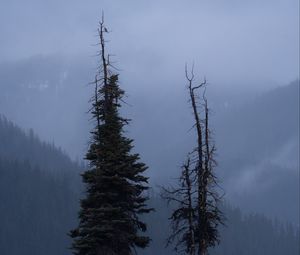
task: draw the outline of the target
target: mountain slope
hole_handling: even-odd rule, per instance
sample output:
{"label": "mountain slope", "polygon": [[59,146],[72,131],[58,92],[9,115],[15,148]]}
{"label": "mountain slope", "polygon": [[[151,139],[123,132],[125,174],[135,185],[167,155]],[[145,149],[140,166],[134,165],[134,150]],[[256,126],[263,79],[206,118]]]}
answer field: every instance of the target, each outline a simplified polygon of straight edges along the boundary
{"label": "mountain slope", "polygon": [[289,85],[275,89],[260,96],[244,105],[239,108],[231,109],[221,116],[215,125],[216,129],[215,131],[219,155],[219,166],[218,173],[220,173],[227,193],[227,197],[234,203],[239,206],[250,211],[259,211],[268,215],[292,221],[299,225],[299,129],[299,81],[295,81]]}
{"label": "mountain slope", "polygon": [[[222,209],[226,217],[226,225],[220,227],[221,242],[220,245],[210,250],[210,255],[279,255],[283,254],[290,255],[298,255],[300,250],[299,241],[299,229],[296,229],[290,225],[285,225],[277,221],[272,221],[266,217],[260,214],[246,214],[241,212],[238,208],[234,208],[228,205],[224,205]],[[153,240],[148,250],[140,253],[144,255],[161,254],[167,255],[184,254],[184,252],[175,252],[172,247],[165,247],[167,237],[170,233],[170,227],[168,218],[171,214],[171,210],[172,206],[166,206],[166,202],[161,200],[159,197],[154,196],[151,200],[151,206],[158,209],[147,219],[149,226],[150,235]]]}
{"label": "mountain slope", "polygon": [[79,173],[79,169],[78,165],[71,161],[68,155],[61,150],[53,145],[42,141],[34,134],[33,130],[26,132],[11,122],[4,117],[0,115],[0,154],[1,158],[13,160],[23,161],[25,160],[29,161],[32,166],[39,166],[42,170],[47,171],[53,171],[57,174],[61,174],[70,171]]}
{"label": "mountain slope", "polygon": [[[44,144],[36,138],[34,143],[22,129],[2,119],[2,127],[0,131],[0,138],[6,138],[2,142],[0,154],[0,241],[1,255],[51,255],[55,254],[60,255],[72,254],[69,249],[71,241],[67,234],[76,225],[80,193],[82,186],[79,180],[78,167],[63,154],[53,146]],[[284,228],[282,224],[273,225],[267,218],[257,215],[245,216],[238,210],[226,206],[225,211],[228,227],[222,229],[221,246],[213,251],[212,254],[233,255],[246,255],[251,254],[262,255],[270,254],[275,255],[279,254],[296,255],[299,251],[298,237],[300,233],[295,234],[293,228]],[[172,250],[164,248],[164,243],[169,231],[169,225],[168,218],[170,214],[170,208],[155,194],[151,196],[150,205],[157,211],[145,219],[148,223],[150,236],[154,241],[146,252],[139,251],[138,254],[175,254]],[[39,160],[43,153],[43,158],[52,166],[45,169],[37,164],[46,165]],[[27,153],[20,154],[20,147],[29,151],[41,150],[35,154]],[[48,159],[55,159],[55,164]],[[7,153],[4,145],[8,146]],[[9,144],[10,139],[15,141]],[[68,166],[64,171],[60,170]],[[70,170],[74,166],[75,171]]]}
{"label": "mountain slope", "polygon": [[89,93],[92,92],[87,85],[90,80],[90,74],[92,70],[90,63],[91,59],[87,63],[86,58],[82,57],[74,59],[63,58],[60,56],[42,56],[38,55],[30,58],[15,62],[0,63],[0,114],[4,114],[8,118],[26,129],[33,128],[43,140],[53,141],[63,147],[74,158],[82,154],[88,135],[88,130],[86,125],[88,118],[86,112],[88,108]]}
{"label": "mountain slope", "polygon": [[71,161],[67,155],[53,145],[41,141],[35,135],[32,130],[27,133],[2,116],[0,120],[0,224],[0,244],[1,254],[6,255],[16,255],[21,253],[28,255],[48,255],[52,254],[65,255],[70,247],[70,239],[67,235],[68,231],[75,225],[78,205],[79,195],[82,189],[80,182],[79,173],[82,169],[79,165]]}
{"label": "mountain slope", "polygon": [[31,166],[29,162],[11,161],[0,159],[0,166],[0,242],[1,254],[6,255],[15,255],[19,254],[30,255],[46,255],[50,254],[65,255],[70,247],[70,239],[67,235],[68,231],[74,226],[76,217],[76,212],[78,201],[78,196],[71,190],[67,179],[59,178],[55,178],[47,173]]}

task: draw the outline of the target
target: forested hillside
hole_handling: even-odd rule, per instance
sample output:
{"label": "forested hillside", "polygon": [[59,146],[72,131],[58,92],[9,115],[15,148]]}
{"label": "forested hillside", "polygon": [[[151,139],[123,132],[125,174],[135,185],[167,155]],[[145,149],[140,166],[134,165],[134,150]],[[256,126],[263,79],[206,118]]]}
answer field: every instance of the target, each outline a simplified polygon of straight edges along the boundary
{"label": "forested hillside", "polygon": [[[1,255],[51,255],[55,254],[60,255],[70,254],[70,239],[67,234],[76,224],[79,194],[81,187],[79,175],[79,167],[64,154],[54,146],[41,142],[33,133],[28,134],[2,117],[0,133],[1,140],[0,169],[0,239]],[[299,251],[298,241],[299,235],[292,226],[288,227],[281,223],[273,223],[265,217],[260,215],[245,215],[237,209],[226,206],[224,211],[227,217],[226,226],[221,231],[221,244],[212,254],[232,255],[265,254],[277,255],[278,254],[297,255]],[[149,234],[153,240],[148,250],[141,254],[177,254],[170,248],[165,248],[165,240],[170,232],[168,219],[171,208],[153,192],[150,196],[150,205],[157,210],[145,218],[149,227]],[[43,159],[49,162],[51,169],[43,167],[42,153]],[[6,145],[7,153],[3,152]]]}
{"label": "forested hillside", "polygon": [[[297,230],[292,225],[283,223],[276,221],[272,221],[264,216],[259,214],[244,214],[240,209],[231,207],[230,205],[226,204],[222,209],[227,218],[225,225],[221,229],[221,244],[210,251],[211,255],[267,255],[276,255],[285,254],[294,255],[299,254],[299,229]],[[150,234],[153,239],[153,242],[150,246],[149,250],[146,250],[144,254],[160,254],[169,255],[177,254],[171,247],[165,248],[165,242],[169,232],[169,221],[167,221],[168,216],[170,216],[171,206],[168,206],[157,196],[151,200],[152,207],[159,208],[149,220]]]}
{"label": "forested hillside", "polygon": [[1,159],[0,162],[0,231],[0,242],[1,254],[6,255],[15,255],[19,254],[34,255],[46,255],[51,254],[64,255],[68,254],[69,240],[66,234],[75,223],[78,198],[70,187],[69,179],[72,175],[71,174],[65,175],[61,173],[60,176],[47,173],[38,167],[34,167],[27,161],[7,160]]}
{"label": "forested hillside", "polygon": [[252,1],[222,0],[161,0],[145,1],[104,0],[0,1],[0,255],[300,255],[300,151],[299,0],[256,0]]}
{"label": "forested hillside", "polygon": [[281,219],[287,219],[299,225],[299,119],[299,79],[286,86],[279,87],[247,101],[243,105],[237,106],[229,106],[222,114],[218,114],[215,124],[215,133],[219,155],[219,176],[224,182],[224,186],[227,192],[227,197],[244,209],[254,212],[261,212],[273,217],[281,217]]}
{"label": "forested hillside", "polygon": [[0,246],[1,254],[34,254],[38,255],[45,254],[59,254],[64,255],[68,253],[66,249],[69,245],[69,241],[66,233],[75,223],[78,200],[78,195],[81,191],[81,186],[79,178],[80,168],[78,164],[72,162],[68,156],[53,145],[43,142],[35,135],[33,131],[26,132],[12,123],[2,116],[0,119],[0,202]]}
{"label": "forested hillside", "polygon": [[2,158],[22,161],[27,160],[31,165],[35,166],[39,166],[43,171],[54,172],[54,174],[62,174],[68,172],[79,172],[79,166],[73,162],[71,160],[61,149],[56,147],[52,144],[46,142],[42,142],[35,134],[32,129],[26,132],[14,124],[10,121],[8,121],[5,117],[0,115],[0,154]]}

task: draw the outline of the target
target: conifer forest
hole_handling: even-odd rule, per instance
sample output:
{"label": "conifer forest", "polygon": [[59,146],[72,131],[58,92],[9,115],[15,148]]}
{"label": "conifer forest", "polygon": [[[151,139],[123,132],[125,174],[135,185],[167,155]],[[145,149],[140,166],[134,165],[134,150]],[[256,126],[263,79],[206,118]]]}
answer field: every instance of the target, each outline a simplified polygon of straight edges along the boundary
{"label": "conifer forest", "polygon": [[299,255],[300,250],[299,101],[299,4],[298,0],[225,1],[189,0],[140,1],[136,0],[40,1],[0,0],[0,255],[259,255]]}

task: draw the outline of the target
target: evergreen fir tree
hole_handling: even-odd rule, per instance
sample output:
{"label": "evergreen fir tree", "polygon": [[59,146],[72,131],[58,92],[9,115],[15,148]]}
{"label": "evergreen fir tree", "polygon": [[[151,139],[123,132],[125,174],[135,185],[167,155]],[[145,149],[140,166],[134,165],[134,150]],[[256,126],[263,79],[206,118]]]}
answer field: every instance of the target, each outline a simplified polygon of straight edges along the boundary
{"label": "evergreen fir tree", "polygon": [[81,208],[79,216],[80,222],[78,228],[70,232],[73,239],[73,247],[74,254],[83,255],[129,255],[134,253],[136,247],[143,248],[147,247],[150,240],[149,237],[140,234],[146,231],[146,224],[139,219],[140,215],[151,211],[146,204],[147,198],[144,193],[148,188],[147,186],[148,178],[143,175],[147,168],[145,164],[140,162],[139,154],[130,153],[133,147],[132,140],[124,136],[124,127],[129,121],[121,117],[119,113],[120,103],[125,92],[118,86],[118,74],[113,73],[108,55],[106,58],[104,34],[108,32],[102,19],[100,23],[99,33],[101,50],[100,52],[101,62],[100,74],[96,76],[95,83],[95,95],[92,101],[93,102],[91,112],[95,121],[95,127],[92,131],[92,141],[85,158],[89,161],[90,168],[82,174],[83,179],[87,189],[86,198],[81,200]]}

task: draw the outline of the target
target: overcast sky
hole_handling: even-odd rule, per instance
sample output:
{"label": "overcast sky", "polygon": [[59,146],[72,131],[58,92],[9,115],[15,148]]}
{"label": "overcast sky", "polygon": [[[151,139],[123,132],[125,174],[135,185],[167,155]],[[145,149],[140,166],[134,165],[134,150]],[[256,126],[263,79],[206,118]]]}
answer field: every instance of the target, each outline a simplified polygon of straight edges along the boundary
{"label": "overcast sky", "polygon": [[[0,111],[23,128],[32,127],[44,141],[53,141],[71,154],[74,159],[77,155],[81,159],[87,148],[89,133],[87,112],[90,95],[94,90],[88,90],[85,85],[93,79],[96,65],[94,56],[98,50],[97,26],[103,10],[106,23],[110,31],[108,38],[108,51],[114,55],[120,70],[121,85],[129,96],[129,106],[124,107],[127,116],[134,120],[129,127],[129,135],[135,139],[135,147],[150,168],[149,173],[154,183],[163,176],[174,176],[186,154],[192,147],[194,134],[188,131],[193,124],[188,106],[185,86],[184,67],[185,63],[195,63],[195,70],[198,80],[206,76],[209,83],[214,85],[212,90],[214,97],[210,104],[214,111],[213,118],[219,119],[223,116],[220,108],[232,101],[233,97],[246,101],[251,97],[247,89],[257,91],[257,86],[266,90],[273,86],[285,85],[299,77],[299,4],[297,0],[119,0],[0,0],[0,74],[0,85],[15,83],[35,85],[47,84],[58,77],[63,77],[73,89],[69,94],[69,87],[63,88],[58,101],[52,97],[49,91],[36,97],[32,96],[28,103],[22,94],[19,100],[12,91],[11,99],[2,102]],[[246,163],[239,175],[235,175],[232,183],[227,183],[229,195],[238,194],[234,188],[241,190],[241,185],[245,192],[263,175],[266,182],[270,180],[265,162],[271,162],[278,159],[285,164],[285,156],[296,150],[297,145],[287,140],[282,148],[278,148],[278,153],[266,158],[261,154],[258,163]],[[223,137],[230,139],[230,147],[238,141],[236,134],[228,132]],[[230,153],[235,156],[237,152],[221,146],[220,157]],[[228,85],[239,86],[240,91],[230,89]],[[277,179],[273,177],[274,181],[274,190],[278,190]],[[251,123],[243,132],[254,128]],[[231,124],[240,119],[231,114],[234,118]],[[259,124],[264,116],[255,121]],[[260,187],[267,187],[263,181]],[[269,130],[261,130],[270,134]]]}
{"label": "overcast sky", "polygon": [[236,83],[242,81],[280,84],[287,83],[299,77],[299,11],[298,0],[191,0],[187,1],[169,0],[154,0],[150,1],[142,0],[66,0],[62,1],[54,0],[0,0],[0,57],[2,61],[17,60],[39,54],[48,55],[54,54],[92,56],[97,49],[92,45],[97,43],[96,30],[102,9],[105,13],[106,22],[112,31],[109,36],[111,52],[116,54],[119,67],[126,73],[136,73],[152,75],[156,76],[163,73],[167,76],[181,74],[185,62],[195,62],[199,74],[208,76],[211,82]]}

